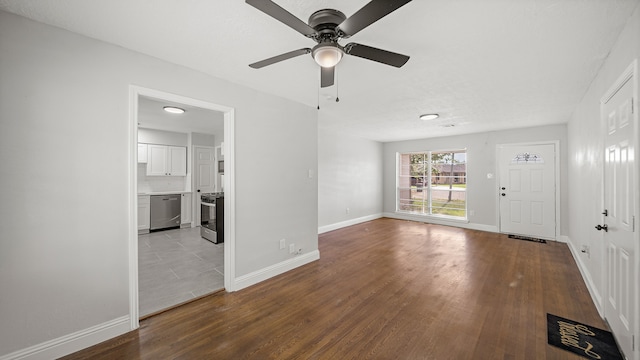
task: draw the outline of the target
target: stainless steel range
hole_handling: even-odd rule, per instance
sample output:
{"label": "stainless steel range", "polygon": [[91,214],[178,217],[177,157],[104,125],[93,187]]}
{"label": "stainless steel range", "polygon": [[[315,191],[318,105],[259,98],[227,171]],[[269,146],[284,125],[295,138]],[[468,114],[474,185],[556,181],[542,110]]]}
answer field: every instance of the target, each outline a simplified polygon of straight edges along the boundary
{"label": "stainless steel range", "polygon": [[216,193],[201,194],[201,236],[206,239],[214,243],[224,243],[224,192],[218,192]]}

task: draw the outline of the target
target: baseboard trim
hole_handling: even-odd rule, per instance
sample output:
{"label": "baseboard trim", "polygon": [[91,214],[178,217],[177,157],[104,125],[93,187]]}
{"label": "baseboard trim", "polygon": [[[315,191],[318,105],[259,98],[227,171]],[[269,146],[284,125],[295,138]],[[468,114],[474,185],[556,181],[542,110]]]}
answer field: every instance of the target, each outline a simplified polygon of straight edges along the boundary
{"label": "baseboard trim", "polygon": [[357,218],[319,227],[318,230],[318,234],[320,234],[335,230],[346,227],[358,224],[369,221],[375,220],[384,216],[380,213],[375,214]]}
{"label": "baseboard trim", "polygon": [[259,270],[236,278],[234,285],[234,291],[240,290],[263,281],[317,260],[319,260],[320,256],[318,249],[295,257]]}
{"label": "baseboard trim", "polygon": [[588,290],[594,304],[600,316],[604,319],[604,311],[603,307],[602,298],[595,285],[586,266],[582,260],[582,257],[580,256],[581,252],[576,249],[574,245],[570,240],[568,236],[564,236],[565,240],[576,263]]}
{"label": "baseboard trim", "polygon": [[129,316],[122,316],[122,317],[70,334],[23,349],[6,355],[0,356],[0,360],[25,360],[45,360],[58,358],[86,348],[123,334],[130,331],[130,320]]}
{"label": "baseboard trim", "polygon": [[499,229],[495,226],[473,223],[467,221],[461,220],[453,220],[441,219],[433,217],[427,217],[423,216],[399,213],[394,213],[386,212],[382,214],[385,217],[397,219],[428,223],[433,224],[448,226],[452,226],[474,230],[486,231],[488,232],[499,233]]}

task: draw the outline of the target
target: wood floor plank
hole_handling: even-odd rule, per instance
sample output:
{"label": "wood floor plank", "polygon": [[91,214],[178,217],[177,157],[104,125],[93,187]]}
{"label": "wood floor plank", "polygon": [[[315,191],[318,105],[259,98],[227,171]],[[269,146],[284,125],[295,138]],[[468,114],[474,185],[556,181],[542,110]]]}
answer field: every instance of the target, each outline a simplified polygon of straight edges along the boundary
{"label": "wood floor plank", "polygon": [[546,339],[546,312],[603,328],[607,327],[598,314],[566,244],[551,242],[544,244],[508,238],[504,235],[472,230],[384,218],[323,234],[319,238],[320,260],[235,293],[217,293],[142,321],[140,329],[63,358],[67,360],[84,359],[426,359],[582,359],[575,355],[548,345]]}

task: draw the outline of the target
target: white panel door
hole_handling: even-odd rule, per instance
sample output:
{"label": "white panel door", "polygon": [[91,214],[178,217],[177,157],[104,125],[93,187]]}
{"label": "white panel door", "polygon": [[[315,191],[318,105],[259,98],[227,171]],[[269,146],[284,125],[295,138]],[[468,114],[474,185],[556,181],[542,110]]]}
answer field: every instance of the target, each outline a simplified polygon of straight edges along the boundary
{"label": "white panel door", "polygon": [[197,146],[195,148],[196,170],[196,190],[202,193],[209,193],[215,191],[215,152],[213,147],[203,147]]}
{"label": "white panel door", "polygon": [[603,120],[605,129],[604,204],[603,220],[606,227],[603,232],[606,246],[606,287],[605,316],[622,350],[628,358],[632,358],[633,341],[632,337],[635,324],[636,291],[638,286],[634,268],[637,255],[634,251],[634,228],[635,216],[634,201],[636,193],[634,186],[634,143],[635,121],[632,113],[633,91],[632,81],[628,80],[603,106]]}
{"label": "white panel door", "polygon": [[194,150],[195,157],[194,158],[195,165],[194,163],[195,175],[194,173],[195,183],[196,197],[194,201],[196,208],[194,215],[194,219],[198,227],[201,221],[200,212],[201,203],[200,194],[215,192],[216,188],[215,177],[215,166],[216,162],[215,155],[215,149],[212,147],[196,146]]}
{"label": "white panel door", "polygon": [[555,239],[556,235],[555,144],[540,144],[538,145],[500,145],[498,149],[498,155],[500,171],[499,182],[500,214],[500,231],[503,233],[523,235],[536,238]]}

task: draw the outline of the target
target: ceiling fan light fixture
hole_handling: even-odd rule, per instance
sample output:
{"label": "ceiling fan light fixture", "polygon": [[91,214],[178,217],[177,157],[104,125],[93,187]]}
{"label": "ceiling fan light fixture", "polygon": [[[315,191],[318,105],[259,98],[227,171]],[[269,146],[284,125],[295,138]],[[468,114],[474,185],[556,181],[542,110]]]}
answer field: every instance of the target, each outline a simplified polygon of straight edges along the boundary
{"label": "ceiling fan light fixture", "polygon": [[433,113],[431,114],[426,114],[420,115],[420,119],[425,121],[434,120],[438,118],[439,118],[439,114]]}
{"label": "ceiling fan light fixture", "polygon": [[323,67],[333,67],[339,63],[342,58],[344,51],[338,46],[334,44],[320,44],[313,48],[312,53],[313,57],[317,64]]}
{"label": "ceiling fan light fixture", "polygon": [[165,106],[163,107],[164,111],[174,114],[181,114],[185,112],[185,110],[181,108],[173,106]]}

